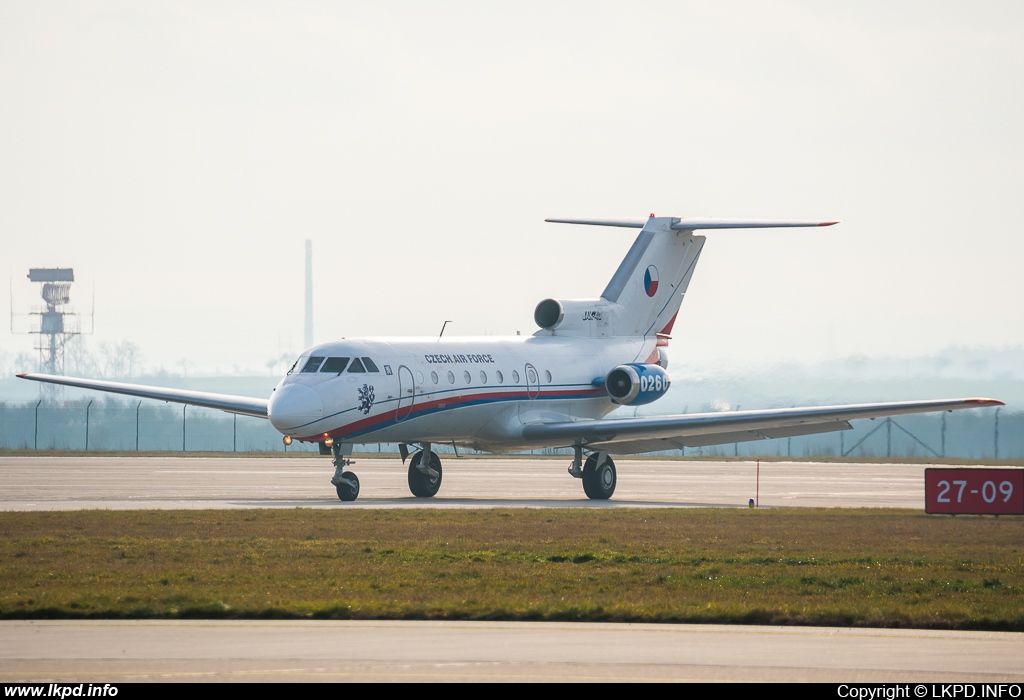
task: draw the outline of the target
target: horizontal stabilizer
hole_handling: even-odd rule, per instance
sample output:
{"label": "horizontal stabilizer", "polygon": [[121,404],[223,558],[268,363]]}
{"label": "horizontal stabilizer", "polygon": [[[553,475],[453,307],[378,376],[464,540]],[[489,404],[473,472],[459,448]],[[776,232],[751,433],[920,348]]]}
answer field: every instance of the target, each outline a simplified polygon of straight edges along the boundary
{"label": "horizontal stabilizer", "polygon": [[[686,230],[737,229],[798,227],[813,227],[830,226],[841,222],[836,221],[776,220],[768,220],[673,218],[669,228],[676,230]],[[549,218],[546,222],[634,228],[641,229],[648,221],[644,219],[571,219]]]}
{"label": "horizontal stabilizer", "polygon": [[167,401],[223,410],[227,412],[261,418],[267,418],[268,400],[247,397],[133,384],[100,380],[95,380],[34,373],[17,374],[19,378],[74,387],[122,394],[150,399]]}
{"label": "horizontal stabilizer", "polygon": [[646,222],[644,219],[624,219],[620,220],[598,219],[571,219],[549,218],[544,222],[605,226],[642,229]]}
{"label": "horizontal stabilizer", "polygon": [[752,220],[702,219],[684,219],[675,220],[670,227],[674,230],[740,229],[799,227],[821,227],[834,225],[841,222],[837,221],[826,221],[822,222],[816,221],[790,220]]}

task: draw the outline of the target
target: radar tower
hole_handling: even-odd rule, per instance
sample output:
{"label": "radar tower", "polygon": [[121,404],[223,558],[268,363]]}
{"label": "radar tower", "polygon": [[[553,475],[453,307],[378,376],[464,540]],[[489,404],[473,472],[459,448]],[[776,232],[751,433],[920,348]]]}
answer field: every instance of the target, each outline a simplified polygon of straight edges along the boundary
{"label": "radar tower", "polygon": [[[70,303],[70,288],[74,280],[74,270],[70,268],[31,268],[27,277],[31,282],[40,284],[40,295],[46,306],[34,306],[28,315],[33,319],[28,333],[38,335],[36,347],[39,353],[39,369],[46,374],[63,375],[65,370],[65,349],[68,343],[82,332],[80,318]],[[61,385],[42,384],[40,388],[43,397],[53,400],[63,395]]]}

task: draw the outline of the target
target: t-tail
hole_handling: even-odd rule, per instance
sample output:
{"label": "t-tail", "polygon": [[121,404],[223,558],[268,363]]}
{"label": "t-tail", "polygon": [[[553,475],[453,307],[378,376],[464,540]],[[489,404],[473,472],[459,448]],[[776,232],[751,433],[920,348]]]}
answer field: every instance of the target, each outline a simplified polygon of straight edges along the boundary
{"label": "t-tail", "polygon": [[689,219],[672,217],[656,217],[652,214],[647,220],[546,219],[550,222],[641,228],[640,233],[598,300],[544,300],[537,307],[534,318],[542,328],[555,334],[592,337],[613,336],[649,337],[670,334],[705,241],[705,237],[694,232],[709,229],[804,227],[828,226],[839,222],[750,220]]}

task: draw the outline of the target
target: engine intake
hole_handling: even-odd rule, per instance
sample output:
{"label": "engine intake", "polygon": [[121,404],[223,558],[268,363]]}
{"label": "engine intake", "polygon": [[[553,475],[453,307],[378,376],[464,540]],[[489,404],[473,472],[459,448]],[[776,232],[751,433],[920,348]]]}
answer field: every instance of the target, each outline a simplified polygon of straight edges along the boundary
{"label": "engine intake", "polygon": [[650,403],[664,396],[670,385],[669,375],[662,367],[652,364],[632,363],[615,367],[605,376],[605,388],[613,402],[622,405],[642,405]]}
{"label": "engine intake", "polygon": [[564,307],[558,300],[552,299],[545,299],[539,303],[535,310],[535,321],[541,328],[549,330],[558,326],[562,321],[564,317]]}

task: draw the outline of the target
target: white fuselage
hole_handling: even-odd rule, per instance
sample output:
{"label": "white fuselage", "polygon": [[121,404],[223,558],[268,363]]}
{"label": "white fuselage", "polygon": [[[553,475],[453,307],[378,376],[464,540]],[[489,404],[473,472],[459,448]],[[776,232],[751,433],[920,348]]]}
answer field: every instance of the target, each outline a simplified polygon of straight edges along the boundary
{"label": "white fuselage", "polygon": [[[269,403],[269,420],[279,432],[304,441],[332,440],[345,443],[404,442],[454,443],[488,451],[505,451],[539,446],[522,440],[522,426],[537,422],[601,418],[616,407],[600,382],[612,368],[623,363],[642,362],[654,351],[656,339],[637,337],[605,338],[560,337],[543,331],[533,336],[460,338],[450,339],[357,339],[321,344],[307,350],[274,390]],[[344,372],[309,370],[310,358],[336,358],[350,358]],[[353,358],[369,358],[378,371],[352,372]]]}

